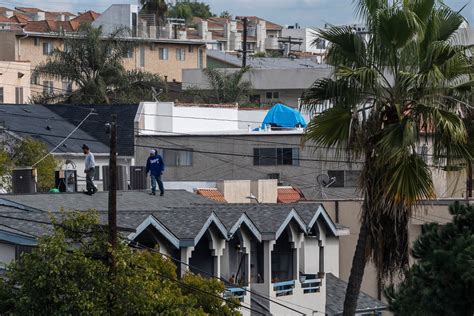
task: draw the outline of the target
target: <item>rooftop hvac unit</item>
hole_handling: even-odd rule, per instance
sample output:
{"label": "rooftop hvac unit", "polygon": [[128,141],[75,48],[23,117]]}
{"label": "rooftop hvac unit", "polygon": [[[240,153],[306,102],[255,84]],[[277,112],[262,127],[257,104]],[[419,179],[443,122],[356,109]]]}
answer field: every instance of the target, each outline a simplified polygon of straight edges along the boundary
{"label": "rooftop hvac unit", "polygon": [[[122,165],[117,165],[117,190],[125,190],[128,188],[127,181],[127,170],[126,166]],[[105,165],[103,167],[102,165],[103,177],[103,190],[105,191],[109,191],[110,186],[109,179],[109,166]]]}
{"label": "rooftop hvac unit", "polygon": [[28,168],[19,168],[13,170],[12,175],[12,190],[14,194],[21,194],[36,193],[36,169]]}
{"label": "rooftop hvac unit", "polygon": [[132,190],[147,190],[147,186],[146,167],[142,166],[130,166],[130,185]]}
{"label": "rooftop hvac unit", "polygon": [[77,192],[77,172],[78,171],[70,169],[72,170],[63,170],[55,171],[55,187],[61,192]]}

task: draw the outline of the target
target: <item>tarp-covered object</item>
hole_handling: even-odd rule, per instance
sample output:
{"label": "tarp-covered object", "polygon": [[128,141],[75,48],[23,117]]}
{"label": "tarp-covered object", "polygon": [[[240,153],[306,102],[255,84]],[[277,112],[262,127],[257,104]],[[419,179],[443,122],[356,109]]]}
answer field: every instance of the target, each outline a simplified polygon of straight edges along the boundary
{"label": "tarp-covered object", "polygon": [[294,109],[283,104],[278,103],[273,106],[268,112],[261,126],[262,129],[264,129],[266,125],[270,125],[273,127],[289,128],[302,127],[306,127],[307,125],[301,113]]}

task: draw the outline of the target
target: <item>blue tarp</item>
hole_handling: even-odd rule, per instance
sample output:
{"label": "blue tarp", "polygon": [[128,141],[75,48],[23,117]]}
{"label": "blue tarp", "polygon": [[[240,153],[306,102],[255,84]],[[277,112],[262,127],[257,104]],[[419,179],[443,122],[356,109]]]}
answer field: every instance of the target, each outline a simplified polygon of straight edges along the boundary
{"label": "blue tarp", "polygon": [[270,125],[274,127],[289,128],[302,127],[306,127],[307,125],[301,113],[294,109],[283,104],[278,103],[273,106],[268,112],[263,122],[262,123],[261,128],[264,129],[266,125]]}

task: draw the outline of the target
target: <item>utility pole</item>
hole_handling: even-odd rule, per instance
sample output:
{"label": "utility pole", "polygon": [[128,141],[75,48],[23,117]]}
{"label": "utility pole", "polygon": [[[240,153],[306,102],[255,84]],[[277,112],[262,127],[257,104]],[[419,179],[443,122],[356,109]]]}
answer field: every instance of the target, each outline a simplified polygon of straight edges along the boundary
{"label": "utility pole", "polygon": [[109,242],[111,246],[111,251],[109,254],[110,270],[113,274],[115,272],[116,264],[115,260],[114,253],[117,247],[117,121],[117,117],[116,113],[111,115],[112,121],[110,125],[110,149],[109,172],[109,189],[108,214]]}
{"label": "utility pole", "polygon": [[245,17],[242,19],[243,23],[243,42],[242,53],[243,51],[242,60],[242,68],[245,68],[247,64],[247,27],[248,21],[247,17]]}

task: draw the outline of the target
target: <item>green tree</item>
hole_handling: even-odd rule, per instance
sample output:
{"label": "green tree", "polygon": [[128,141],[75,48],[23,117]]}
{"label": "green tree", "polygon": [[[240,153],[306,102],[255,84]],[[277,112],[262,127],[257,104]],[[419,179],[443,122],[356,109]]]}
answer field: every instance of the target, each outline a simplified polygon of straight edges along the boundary
{"label": "green tree", "polygon": [[65,37],[64,49],[56,48],[46,62],[39,64],[35,69],[35,74],[49,78],[70,81],[75,88],[73,92],[56,91],[51,94],[43,95],[33,101],[41,103],[71,103],[75,104],[108,103],[120,103],[152,100],[152,86],[156,90],[165,89],[165,84],[160,76],[153,74],[136,70],[126,71],[123,65],[123,58],[139,44],[135,42],[120,40],[121,36],[126,36],[128,31],[124,29],[117,30],[107,37],[103,37],[102,28],[95,28],[88,24],[83,24],[74,36]]}
{"label": "green tree", "polygon": [[214,16],[210,9],[209,5],[203,2],[198,2],[190,0],[186,0],[179,2],[173,7],[168,11],[168,16],[172,18],[178,18],[185,19],[189,23],[193,17],[197,17],[205,19]]}
{"label": "green tree", "polygon": [[250,68],[246,67],[238,70],[229,72],[217,69],[206,68],[202,70],[207,78],[210,89],[202,89],[202,87],[193,87],[188,90],[188,93],[197,97],[199,102],[214,103],[232,103],[242,101],[247,99],[252,89],[252,85],[251,82],[243,79],[244,74],[248,72]]}
{"label": "green tree", "polygon": [[397,288],[391,286],[386,290],[390,303],[390,309],[398,315],[441,315],[464,316],[474,315],[474,206],[461,204],[457,202],[450,207],[450,212],[454,217],[452,222],[445,225],[431,224],[425,225],[423,233],[414,244],[412,255],[417,261],[406,274],[405,278]]}
{"label": "green tree", "polygon": [[220,17],[223,18],[232,19],[233,17],[231,13],[229,11],[225,10],[226,11],[221,12]]}
{"label": "green tree", "polygon": [[40,141],[35,140],[31,138],[25,138],[13,144],[13,148],[10,158],[15,167],[31,167],[32,165],[37,171],[37,187],[39,191],[47,191],[55,186],[55,177],[54,173],[58,166],[58,161],[51,155],[48,156],[35,166],[33,166],[36,163],[42,158],[48,154],[48,150],[46,144]]}
{"label": "green tree", "polygon": [[424,133],[428,131],[433,141],[432,152],[435,158],[444,157],[447,165],[453,165],[462,157],[468,157],[466,129],[458,113],[462,97],[455,92],[459,87],[468,83],[470,70],[465,46],[457,44],[452,40],[464,19],[459,13],[434,0],[398,1],[378,0],[358,0],[356,6],[368,30],[368,36],[360,35],[351,27],[343,26],[320,30],[320,36],[330,44],[326,59],[334,68],[333,77],[318,79],[303,97],[307,109],[311,109],[327,101],[333,106],[311,121],[307,129],[305,139],[324,147],[336,148],[339,156],[345,155],[362,161],[361,168],[360,191],[364,199],[361,217],[361,227],[353,261],[344,304],[344,316],[354,315],[366,263],[369,258],[373,260],[382,278],[407,267],[408,261],[408,220],[421,200],[435,197],[430,167],[415,151]]}
{"label": "green tree", "polygon": [[[52,216],[53,228],[51,235],[40,238],[37,247],[30,253],[23,254],[20,261],[12,264],[7,274],[7,280],[0,284],[0,313],[12,315],[188,315],[209,315],[218,310],[220,315],[237,315],[237,301],[233,300],[233,304],[225,305],[219,298],[225,288],[218,280],[208,281],[198,276],[188,275],[181,281],[177,280],[175,264],[157,252],[134,249],[121,242],[114,254],[116,262],[116,268],[114,273],[109,272],[109,263],[106,255],[109,247],[107,231],[99,226],[99,215],[95,210],[86,212],[66,212]],[[205,298],[204,293],[191,290],[195,288],[211,293]],[[112,296],[112,301],[107,300]]]}
{"label": "green tree", "polygon": [[155,21],[157,25],[164,25],[166,15],[167,15],[168,10],[168,6],[166,2],[166,0],[140,0],[140,2],[143,6],[141,12],[144,13],[149,14],[153,14],[155,17]]}

